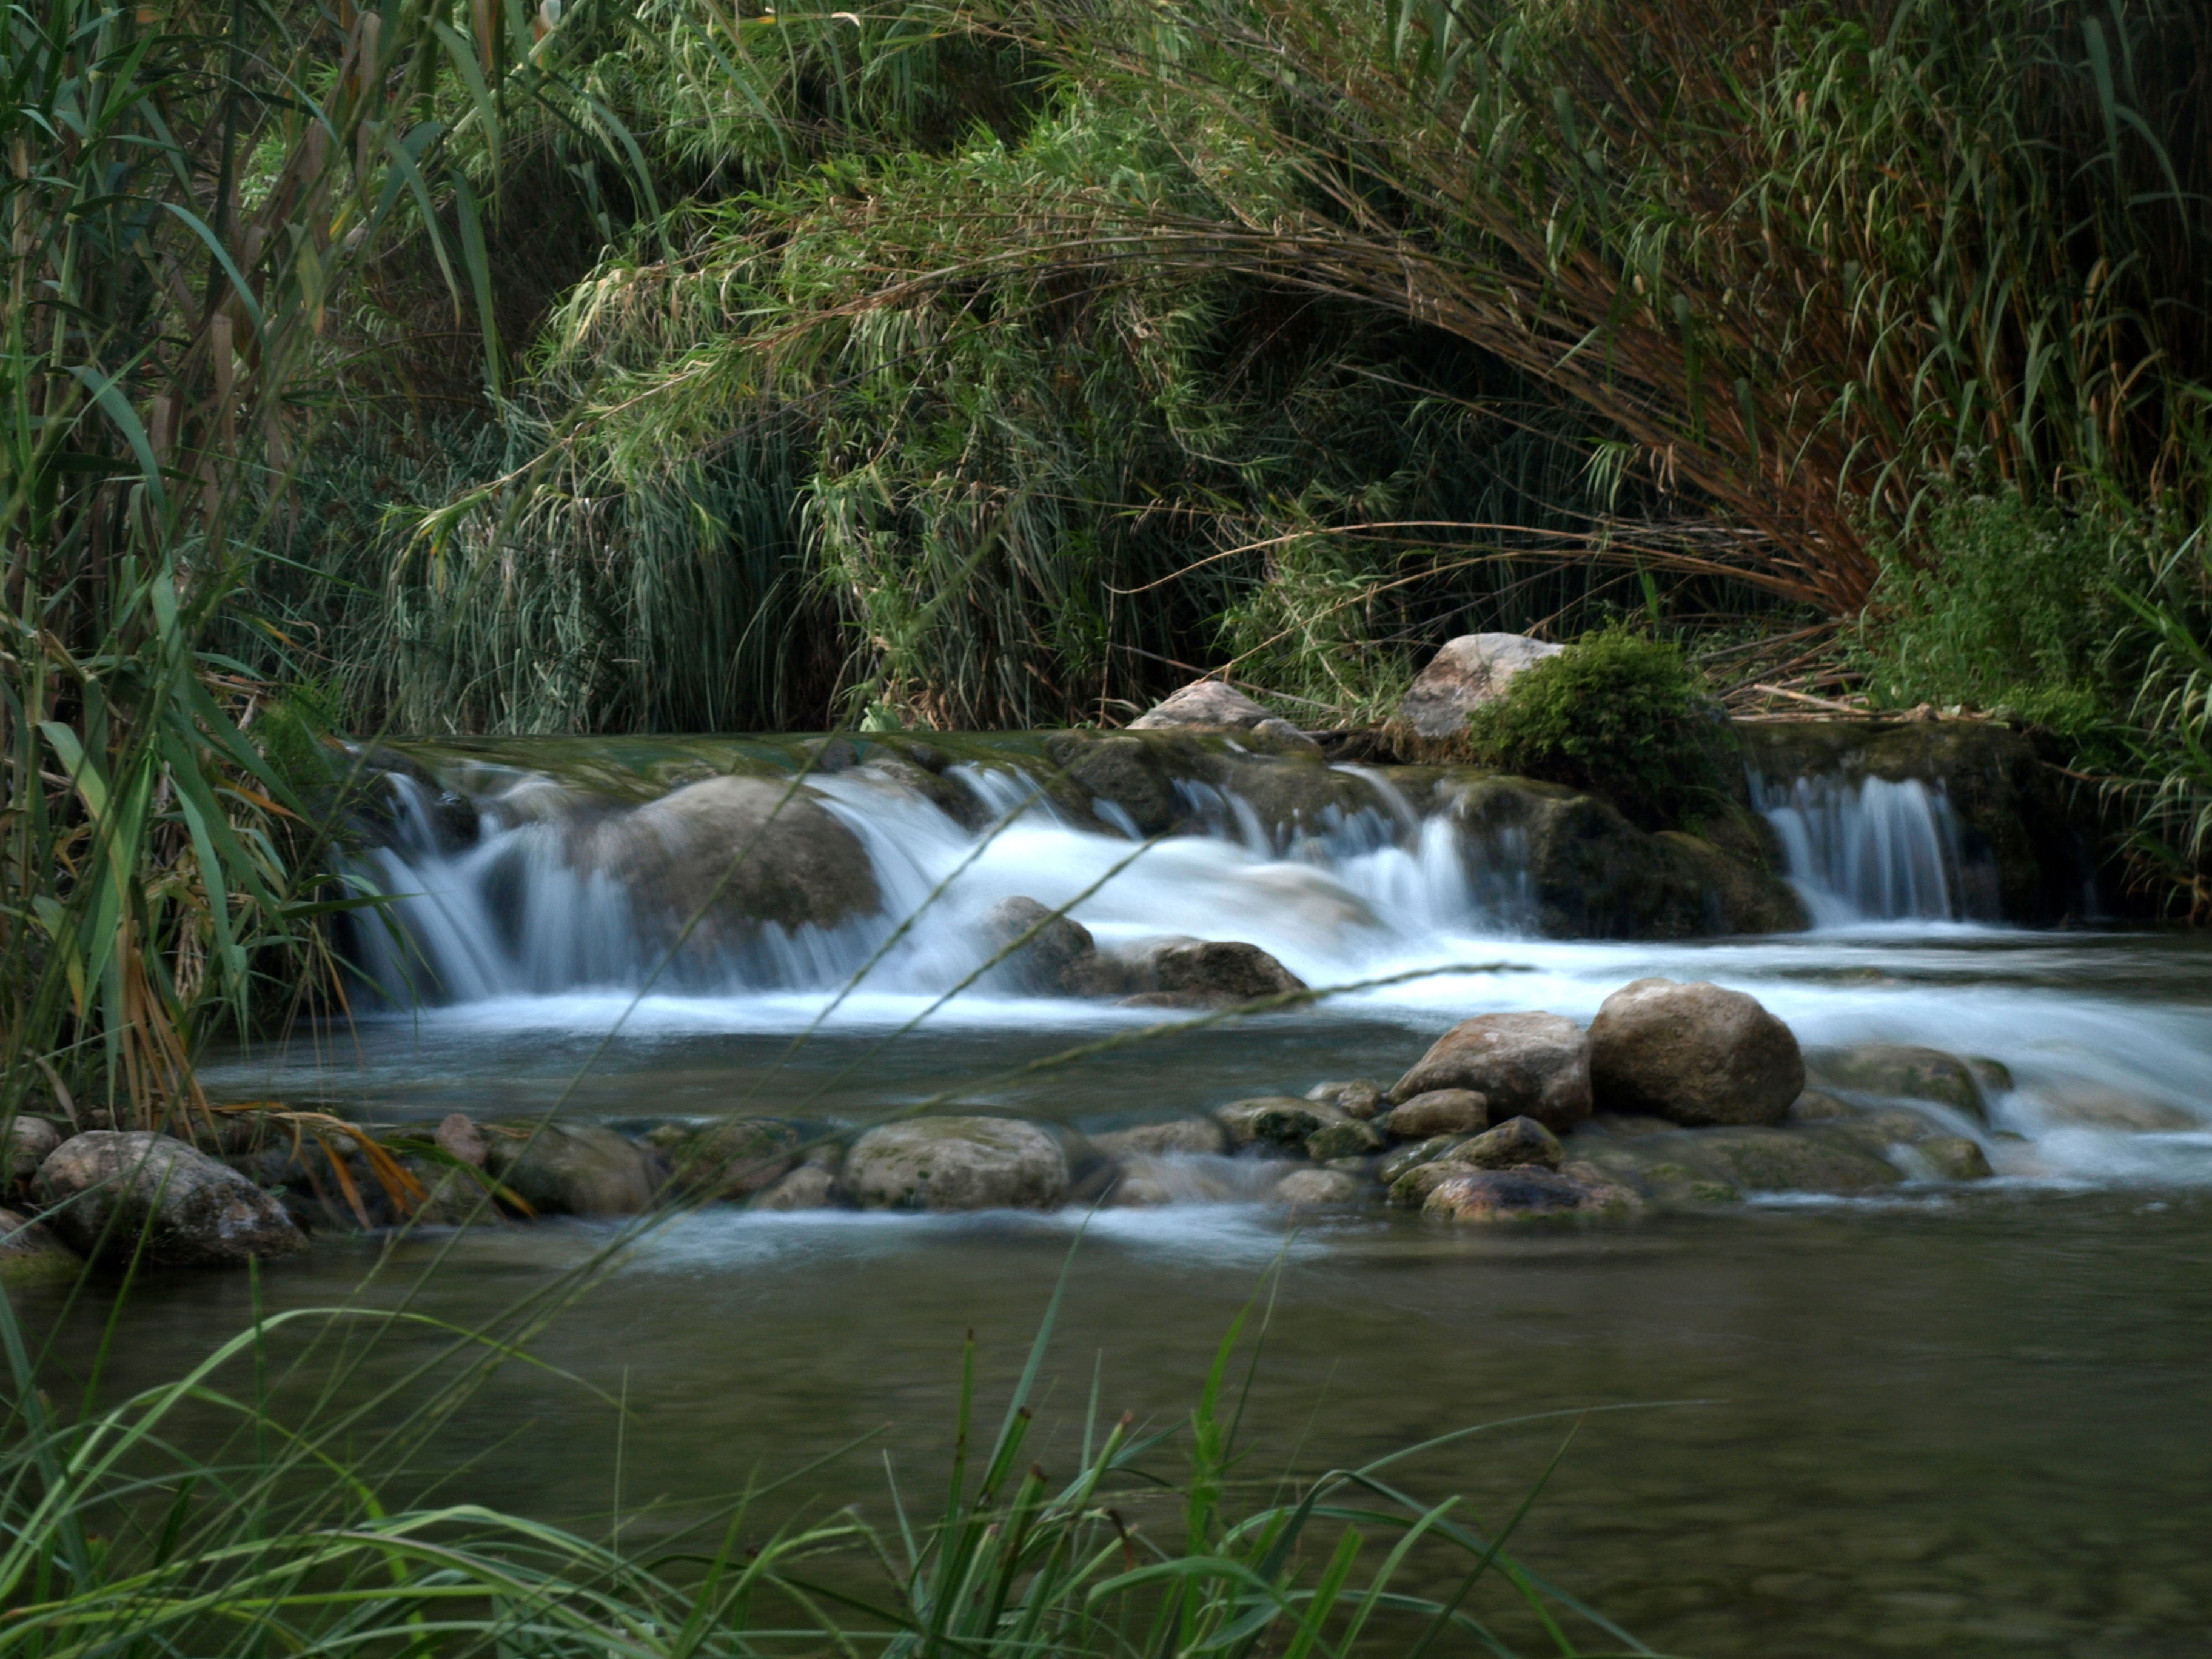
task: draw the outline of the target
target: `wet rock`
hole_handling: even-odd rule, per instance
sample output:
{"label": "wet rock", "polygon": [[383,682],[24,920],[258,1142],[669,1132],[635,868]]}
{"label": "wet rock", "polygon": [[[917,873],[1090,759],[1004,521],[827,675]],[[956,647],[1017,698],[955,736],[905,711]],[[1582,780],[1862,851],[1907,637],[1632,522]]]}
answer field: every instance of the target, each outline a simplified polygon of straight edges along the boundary
{"label": "wet rock", "polygon": [[1808,925],[1801,901],[1772,870],[1700,838],[1674,832],[1654,835],[1640,830],[1609,804],[1561,786],[1462,769],[1445,775],[1437,787],[1465,839],[1490,863],[1525,871],[1535,928],[1550,937],[1661,939],[1796,930]]}
{"label": "wet rock", "polygon": [[1937,1180],[1961,1182],[1990,1179],[1993,1172],[1984,1151],[1978,1142],[1966,1136],[1938,1135],[1919,1141],[1911,1147],[1911,1152],[1929,1164]]}
{"label": "wet rock", "polygon": [[755,1210],[774,1212],[811,1211],[837,1207],[836,1172],[815,1164],[804,1164],[790,1171],[754,1195],[747,1206]]}
{"label": "wet rock", "polygon": [[1459,636],[1446,642],[1415,679],[1401,705],[1400,718],[1420,737],[1443,740],[1464,735],[1468,717],[1475,708],[1501,696],[1514,676],[1533,664],[1559,653],[1564,647],[1513,634],[1492,633]]}
{"label": "wet rock", "polygon": [[1398,1147],[1382,1161],[1376,1171],[1376,1179],[1386,1188],[1390,1188],[1412,1170],[1438,1160],[1467,1138],[1462,1136],[1444,1135]]}
{"label": "wet rock", "polygon": [[842,1188],[861,1207],[959,1211],[990,1208],[1054,1209],[1065,1200],[1069,1188],[1069,1167],[1060,1143],[1041,1127],[1018,1120],[952,1115],[884,1125],[863,1133],[846,1157],[842,1176]]}
{"label": "wet rock", "polygon": [[1302,1152],[1309,1137],[1328,1123],[1348,1121],[1331,1107],[1288,1096],[1270,1096],[1238,1101],[1215,1109],[1212,1115],[1227,1133],[1231,1146],[1237,1148],[1256,1146],[1292,1152]]}
{"label": "wet rock", "polygon": [[1852,1117],[1859,1109],[1825,1090],[1808,1088],[1791,1104],[1785,1116],[1785,1121],[1798,1122],[1831,1121]]}
{"label": "wet rock", "polygon": [[50,1231],[13,1211],[0,1209],[0,1285],[20,1285],[58,1281],[73,1277],[82,1266],[82,1261]]}
{"label": "wet rock", "polygon": [[1385,1138],[1370,1123],[1347,1117],[1340,1121],[1326,1124],[1308,1135],[1304,1148],[1309,1158],[1318,1163],[1363,1158],[1385,1147]]}
{"label": "wet rock", "polygon": [[1060,770],[1052,792],[1075,811],[1091,813],[1094,802],[1104,802],[1116,809],[1140,836],[1164,835],[1177,822],[1178,805],[1173,781],[1159,752],[1143,738],[1124,733],[1066,732],[1054,734],[1045,744],[1046,757]]}
{"label": "wet rock", "polygon": [[1425,1140],[1434,1137],[1471,1134],[1486,1128],[1489,1122],[1488,1099],[1480,1092],[1465,1089],[1442,1089],[1421,1093],[1393,1108],[1381,1121],[1381,1126],[1392,1138],[1402,1140]]}
{"label": "wet rock", "polygon": [[1193,940],[1166,943],[1146,955],[1144,966],[1151,981],[1145,994],[1176,1000],[1172,1006],[1219,1006],[1258,1000],[1304,989],[1305,984],[1270,954],[1249,942]]}
{"label": "wet rock", "polygon": [[483,1133],[465,1114],[456,1112],[447,1115],[438,1126],[434,1137],[434,1144],[458,1163],[479,1170],[485,1168],[488,1153],[488,1144]]}
{"label": "wet rock", "polygon": [[1804,1087],[1806,1067],[1794,1034],[1753,997],[1706,982],[1683,984],[1658,977],[1634,981],[1607,998],[1589,1031],[1591,1089],[1595,1109],[1657,1115],[1689,1127],[1781,1122]]}
{"label": "wet rock", "polygon": [[1372,785],[1358,774],[1336,769],[1314,756],[1223,752],[1204,756],[1197,765],[1200,780],[1237,800],[1279,848],[1287,848],[1301,836],[1319,835],[1340,825],[1355,814],[1376,810],[1382,803]]}
{"label": "wet rock", "polygon": [[0,1134],[0,1176],[4,1176],[4,1190],[9,1193],[23,1192],[28,1188],[40,1164],[61,1143],[63,1136],[54,1125],[44,1119],[18,1115]]}
{"label": "wet rock", "polygon": [[1000,969],[1024,990],[1062,994],[1086,981],[1077,970],[1097,953],[1090,931],[1069,916],[1056,914],[1035,899],[1018,896],[998,902],[986,915],[981,927],[989,954],[1000,957]]}
{"label": "wet rock", "polygon": [[564,1125],[525,1121],[488,1126],[486,1171],[540,1215],[613,1216],[639,1213],[651,1206],[662,1175],[654,1154],[603,1125]]}
{"label": "wet rock", "polygon": [[1565,1156],[1560,1140],[1546,1126],[1527,1116],[1516,1116],[1461,1142],[1443,1154],[1439,1163],[1488,1169],[1498,1169],[1536,1165],[1555,1170],[1560,1167]]}
{"label": "wet rock", "polygon": [[1807,1070],[1818,1082],[1829,1087],[1870,1095],[1933,1101],[1985,1121],[1988,1109],[1975,1068],[1961,1057],[1932,1048],[1911,1045],[1864,1044],[1850,1047],[1817,1048],[1806,1055]]}
{"label": "wet rock", "polygon": [[1692,1207],[1741,1203],[1743,1191],[1721,1171],[1701,1160],[1683,1161],[1619,1145],[1577,1147],[1561,1166],[1562,1171],[1576,1178],[1630,1188],[1650,1201],[1670,1207]]}
{"label": "wet rock", "polygon": [[1734,1185],[1748,1191],[1796,1191],[1844,1194],[1879,1190],[1896,1185],[1902,1177],[1898,1168],[1845,1135],[1812,1127],[1802,1129],[1755,1127],[1733,1127],[1692,1132],[1686,1161],[1702,1164]]}
{"label": "wet rock", "polygon": [[708,947],[744,937],[760,924],[830,926],[881,908],[872,864],[860,842],[807,787],[757,777],[722,776],[693,783],[605,822],[591,838],[592,859],[633,895],[650,895],[660,906],[659,922],[671,929],[703,910],[699,938]]}
{"label": "wet rock", "polygon": [[1337,1206],[1364,1201],[1372,1191],[1370,1183],[1360,1176],[1346,1171],[1321,1168],[1301,1168],[1285,1176],[1271,1191],[1268,1200],[1275,1204],[1301,1207]]}
{"label": "wet rock", "polygon": [[1221,1123],[1211,1118],[1183,1118],[1097,1133],[1090,1137],[1091,1144],[1103,1155],[1115,1159],[1174,1154],[1218,1154],[1227,1151],[1228,1137]]}
{"label": "wet rock", "polygon": [[1386,1106],[1385,1091],[1382,1085],[1365,1079],[1338,1082],[1324,1082],[1308,1091],[1306,1099],[1332,1105],[1352,1117],[1363,1120],[1374,1119]]}
{"label": "wet rock", "polygon": [[292,1254],[306,1248],[306,1238],[276,1200],[242,1176],[178,1139],[147,1132],[91,1131],[64,1139],[41,1164],[33,1185],[46,1223],[63,1241],[82,1254],[111,1261],[127,1261],[144,1237],[147,1259],[163,1265],[221,1266]]}
{"label": "wet rock", "polygon": [[801,1132],[790,1123],[768,1118],[733,1118],[704,1126],[664,1150],[670,1172],[668,1188],[681,1197],[705,1201],[724,1201],[746,1198],[780,1182],[798,1161]]}
{"label": "wet rock", "polygon": [[988,805],[955,778],[943,775],[941,769],[933,770],[904,756],[890,753],[873,753],[858,770],[860,775],[886,781],[928,802],[963,828],[976,831],[994,821],[995,815]]}
{"label": "wet rock", "polygon": [[1450,1174],[1429,1190],[1420,1207],[1425,1216],[1460,1224],[1504,1222],[1559,1215],[1614,1213],[1634,1208],[1636,1196],[1623,1188],[1592,1183],[1539,1166],[1494,1170],[1480,1170]]}
{"label": "wet rock", "polygon": [[2136,1133],[2185,1132],[2205,1127],[2205,1120],[2172,1103],[2127,1095],[2100,1085],[2067,1080],[2040,1084],[2029,1094],[2032,1103],[2048,1123]]}
{"label": "wet rock", "polygon": [[1390,1098],[1400,1104],[1436,1090],[1464,1089],[1484,1094],[1492,1115],[1527,1115],[1561,1131],[1588,1116],[1591,1109],[1588,1041],[1583,1030],[1568,1018],[1546,1012],[1480,1015],[1453,1026],[1393,1087]]}

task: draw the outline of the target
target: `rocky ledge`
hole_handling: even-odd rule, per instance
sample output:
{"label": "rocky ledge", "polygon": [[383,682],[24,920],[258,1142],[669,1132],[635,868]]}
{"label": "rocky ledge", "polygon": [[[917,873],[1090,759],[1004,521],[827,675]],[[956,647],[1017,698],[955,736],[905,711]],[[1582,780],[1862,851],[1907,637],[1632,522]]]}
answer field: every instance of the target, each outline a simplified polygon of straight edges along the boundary
{"label": "rocky ledge", "polygon": [[1990,1175],[1990,1097],[2012,1086],[2001,1065],[1928,1048],[1875,1045],[1804,1053],[1790,1029],[1751,996],[1711,984],[1643,979],[1615,991],[1588,1026],[1544,1011],[1479,1013],[1447,1029],[1394,1081],[1332,1081],[1132,1123],[1079,1126],[963,1110],[900,1117],[865,1127],[750,1117],[632,1124],[475,1122],[465,1115],[372,1130],[313,1115],[239,1112],[213,1152],[150,1132],[62,1133],[42,1120],[18,1119],[2,1146],[13,1210],[0,1213],[0,1277],[18,1279],[92,1260],[216,1267],[299,1251],[313,1231],[527,1223],[546,1216],[622,1217],[675,1205],[738,1206],[767,1212],[844,1208],[939,1212],[1256,1200],[1297,1210],[1394,1206],[1451,1225],[1625,1215],[1643,1209],[1732,1204],[1759,1192],[1865,1194],[1916,1182],[1972,1182]]}

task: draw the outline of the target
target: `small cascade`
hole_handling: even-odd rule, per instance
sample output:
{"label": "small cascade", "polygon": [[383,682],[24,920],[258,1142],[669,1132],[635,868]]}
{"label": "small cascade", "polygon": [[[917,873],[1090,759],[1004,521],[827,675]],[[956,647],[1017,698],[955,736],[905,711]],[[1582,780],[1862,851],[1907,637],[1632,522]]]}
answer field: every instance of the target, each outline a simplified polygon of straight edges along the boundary
{"label": "small cascade", "polygon": [[1960,872],[1960,829],[1943,787],[1916,779],[1893,780],[1878,777],[1800,776],[1788,782],[1753,775],[1753,799],[1781,844],[1786,873],[1805,900],[1816,926],[1831,927],[1872,921],[1994,920],[1967,915]]}
{"label": "small cascade", "polygon": [[1286,823],[1225,788],[1178,781],[1179,831],[1149,845],[1126,816],[1099,802],[1086,818],[1064,810],[1019,763],[951,764],[939,775],[973,810],[867,764],[808,778],[809,797],[859,843],[882,902],[836,925],[699,929],[671,954],[677,923],[636,857],[635,809],[567,789],[535,773],[481,768],[467,775],[474,830],[456,828],[451,802],[416,778],[393,772],[383,842],[360,855],[357,882],[391,900],[359,923],[357,954],[371,982],[394,1006],[642,988],[696,997],[857,988],[899,994],[942,995],[970,978],[988,956],[983,920],[1000,902],[1018,896],[1069,911],[1106,948],[1169,934],[1255,943],[1313,983],[1348,977],[1447,934],[1510,932],[1526,917],[1528,880],[1506,852],[1468,846],[1449,816],[1424,814],[1379,772],[1337,767],[1334,799]]}

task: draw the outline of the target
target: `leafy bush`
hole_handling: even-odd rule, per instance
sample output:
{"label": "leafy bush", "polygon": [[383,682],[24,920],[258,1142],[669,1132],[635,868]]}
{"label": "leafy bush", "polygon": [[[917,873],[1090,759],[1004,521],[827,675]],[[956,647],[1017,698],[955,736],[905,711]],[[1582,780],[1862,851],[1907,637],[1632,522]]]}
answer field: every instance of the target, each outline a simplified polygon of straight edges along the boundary
{"label": "leafy bush", "polygon": [[1514,677],[1504,696],[1474,711],[1469,720],[1469,742],[1479,761],[1516,773],[1600,793],[1645,827],[1692,823],[1725,799],[1719,760],[1728,741],[1726,726],[1715,718],[1699,682],[1676,647],[1617,625],[1589,635]]}
{"label": "leafy bush", "polygon": [[1923,702],[2005,711],[2066,732],[2084,735],[2117,700],[2110,695],[2111,647],[2127,615],[2113,586],[2141,568],[2142,525],[2106,511],[2069,512],[2008,492],[1946,502],[1929,516],[1923,540],[1937,557],[1931,568],[1907,562],[1893,545],[1878,550],[1883,571],[1856,647],[1875,704],[1906,708]]}

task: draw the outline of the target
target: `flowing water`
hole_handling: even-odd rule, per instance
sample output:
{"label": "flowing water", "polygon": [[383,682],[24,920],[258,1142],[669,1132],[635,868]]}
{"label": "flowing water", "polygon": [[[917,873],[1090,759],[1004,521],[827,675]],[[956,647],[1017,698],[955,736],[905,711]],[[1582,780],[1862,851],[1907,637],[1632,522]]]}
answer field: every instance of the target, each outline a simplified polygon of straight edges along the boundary
{"label": "flowing water", "polygon": [[[1188,1408],[1212,1347],[1243,1302],[1280,1271],[1247,1471],[1254,1489],[1494,1417],[1584,1406],[1647,1407],[1589,1417],[1528,1527],[1525,1553],[1662,1651],[1700,1655],[2200,1655],[2212,1646],[2212,1452],[2201,1429],[2212,1410],[2212,957],[2192,938],[2120,930],[2032,933],[1958,913],[1960,837],[1939,786],[1917,781],[1758,779],[1755,792],[1818,926],[1802,936],[1668,945],[1562,942],[1530,936],[1526,880],[1511,845],[1470,847],[1375,773],[1360,775],[1358,805],[1285,836],[1233,798],[1186,793],[1200,830],[1152,845],[1059,815],[1014,750],[972,746],[950,773],[991,816],[981,830],[864,768],[818,780],[830,809],[864,842],[886,902],[882,917],[693,957],[657,976],[628,891],[570,856],[597,811],[510,744],[437,757],[482,815],[473,833],[429,787],[396,781],[398,833],[369,862],[404,930],[374,949],[386,989],[428,987],[431,1003],[215,1067],[210,1083],[235,1097],[325,1098],[377,1118],[561,1112],[618,1121],[746,1111],[844,1121],[937,1094],[1096,1129],[1344,1077],[1393,1077],[1451,1021],[1478,1011],[1545,1007],[1586,1019],[1611,989],[1644,974],[1713,980],[1754,993],[1811,1043],[1909,1041],[2002,1060],[2014,1079],[1980,1134],[1999,1178],[1971,1188],[1909,1185],[1876,1200],[1774,1199],[1577,1231],[1447,1233],[1395,1212],[1301,1221],[1236,1198],[1097,1215],[1079,1250],[1043,1419],[1064,1461],[1097,1365],[1102,1404],[1170,1420]],[[974,1327],[999,1375],[1012,1374],[1081,1217],[770,1216],[731,1212],[687,1216],[654,1231],[541,1343],[544,1357],[630,1402],[617,1499],[616,1421],[601,1402],[548,1376],[509,1376],[468,1412],[446,1452],[472,1451],[471,1494],[560,1517],[702,1498],[885,1426],[911,1480],[948,1446],[960,1334]],[[1014,994],[984,973],[981,917],[1013,895],[1066,906],[1105,944],[1169,933],[1256,942],[1333,997],[1312,1008],[1124,1042],[1161,1014]],[[424,1304],[464,1322],[509,1309],[607,1237],[605,1227],[560,1222],[460,1238]],[[1553,1421],[1467,1441],[1422,1461],[1411,1485],[1507,1513],[1558,1447]],[[237,1279],[181,1279],[133,1312],[127,1366],[153,1373],[234,1327],[246,1304]],[[264,1278],[272,1299],[301,1305],[347,1294],[375,1248],[339,1241]],[[878,1445],[810,1474],[808,1489],[884,1517]],[[678,750],[601,748],[599,759],[644,776]],[[446,1243],[405,1243],[386,1273],[403,1274]]]}

